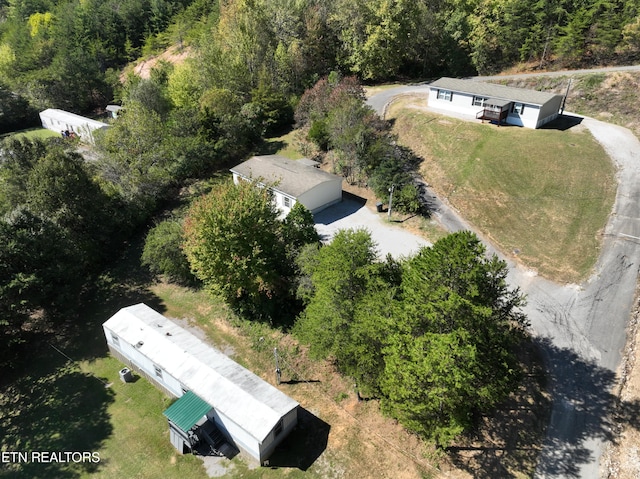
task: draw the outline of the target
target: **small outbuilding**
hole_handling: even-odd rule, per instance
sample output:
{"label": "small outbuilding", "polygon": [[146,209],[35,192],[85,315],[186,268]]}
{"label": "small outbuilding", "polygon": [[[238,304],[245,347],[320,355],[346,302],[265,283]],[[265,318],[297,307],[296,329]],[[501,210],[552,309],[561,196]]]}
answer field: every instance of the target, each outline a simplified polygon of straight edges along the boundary
{"label": "small outbuilding", "polygon": [[487,120],[501,124],[517,125],[532,128],[538,128],[555,119],[559,116],[563,101],[562,95],[476,81],[443,77],[430,84],[429,106],[438,109],[468,115],[472,115],[481,120]]}
{"label": "small outbuilding", "polygon": [[42,125],[45,128],[63,134],[63,136],[72,135],[76,135],[85,142],[94,143],[93,131],[109,128],[108,124],[69,112],[57,109],[48,109],[39,113]]}
{"label": "small outbuilding", "polygon": [[273,192],[276,205],[285,217],[294,205],[299,202],[312,212],[316,213],[342,200],[342,177],[324,171],[317,167],[317,163],[307,159],[293,160],[277,155],[266,155],[264,156],[255,156],[231,169],[233,179],[236,184],[241,180],[256,180],[262,185],[268,185]]}
{"label": "small outbuilding", "polygon": [[230,455],[230,451],[239,451],[249,458],[262,464],[273,452],[275,448],[297,425],[299,404],[276,388],[177,324],[143,303],[121,309],[102,325],[110,352],[129,367],[178,400],[163,413],[169,422],[170,440],[180,453],[200,451],[203,446],[215,454]]}
{"label": "small outbuilding", "polygon": [[106,111],[109,112],[114,119],[118,117],[123,107],[118,105],[107,105],[106,107]]}

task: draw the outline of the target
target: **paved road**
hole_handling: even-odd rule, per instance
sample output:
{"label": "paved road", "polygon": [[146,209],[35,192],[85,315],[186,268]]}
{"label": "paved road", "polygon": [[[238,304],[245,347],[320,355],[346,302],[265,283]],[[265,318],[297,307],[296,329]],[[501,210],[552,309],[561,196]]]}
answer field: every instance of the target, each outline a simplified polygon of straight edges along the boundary
{"label": "paved road", "polygon": [[[617,179],[619,184],[614,208],[605,230],[603,248],[593,275],[582,285],[555,285],[507,259],[510,269],[509,284],[519,286],[527,296],[528,304],[525,310],[531,322],[533,333],[545,357],[552,383],[553,409],[545,443],[536,472],[538,478],[576,478],[593,479],[599,477],[599,460],[605,444],[612,437],[607,416],[614,398],[610,391],[614,383],[614,373],[619,364],[626,337],[626,328],[631,312],[640,262],[640,153],[640,142],[631,132],[623,128],[586,118],[582,122],[603,146],[618,167]],[[427,93],[427,85],[414,85],[389,89],[370,98],[367,102],[383,116],[388,103],[397,95]],[[442,201],[432,198],[441,222],[452,231],[471,229],[458,214]],[[570,74],[574,72],[558,72],[553,75]],[[487,244],[490,251],[496,251],[492,245]]]}

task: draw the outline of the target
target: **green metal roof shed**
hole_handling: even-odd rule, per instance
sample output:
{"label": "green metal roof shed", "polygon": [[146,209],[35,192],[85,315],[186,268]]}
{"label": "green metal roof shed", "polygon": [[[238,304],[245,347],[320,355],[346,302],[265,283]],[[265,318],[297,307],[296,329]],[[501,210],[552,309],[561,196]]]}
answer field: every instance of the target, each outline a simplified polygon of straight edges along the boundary
{"label": "green metal roof shed", "polygon": [[183,431],[187,432],[207,414],[213,407],[191,391],[188,391],[167,409],[163,413],[164,416]]}

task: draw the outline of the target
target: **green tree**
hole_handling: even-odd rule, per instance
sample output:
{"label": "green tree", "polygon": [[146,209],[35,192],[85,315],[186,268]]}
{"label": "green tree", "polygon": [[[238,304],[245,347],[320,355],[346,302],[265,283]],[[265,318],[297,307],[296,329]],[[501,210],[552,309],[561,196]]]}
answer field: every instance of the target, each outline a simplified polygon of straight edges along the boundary
{"label": "green tree", "polygon": [[302,292],[302,296],[309,298],[305,309],[296,324],[297,333],[302,340],[310,344],[311,354],[316,357],[339,357],[350,340],[350,328],[353,321],[358,302],[366,293],[368,270],[373,264],[377,255],[375,247],[368,230],[341,230],[335,235],[330,244],[322,247],[314,254],[305,253],[300,264],[301,274],[310,279],[302,282],[308,289]]}
{"label": "green tree", "polygon": [[254,319],[276,319],[283,299],[288,299],[288,286],[286,272],[285,248],[280,233],[279,213],[273,203],[268,188],[259,188],[249,181],[236,185],[229,181],[220,185],[214,190],[193,203],[188,212],[185,222],[185,239],[184,248],[193,272],[211,291],[221,295],[225,301],[242,314]]}
{"label": "green tree", "polygon": [[283,219],[281,228],[283,240],[286,246],[287,256],[291,264],[294,264],[302,248],[310,244],[318,244],[320,240],[319,236],[315,228],[315,224],[312,213],[301,203],[297,201],[287,216]]}
{"label": "green tree", "polygon": [[80,253],[62,228],[49,221],[39,218],[24,208],[15,210],[0,222],[0,314],[0,363],[6,364],[16,361],[15,346],[28,340],[30,335],[37,331],[40,325],[58,312],[67,310],[77,299],[77,295],[83,272],[77,259]]}
{"label": "green tree", "polygon": [[28,174],[27,187],[28,196],[26,202],[30,210],[41,217],[46,218],[61,227],[78,246],[83,253],[77,260],[82,263],[94,262],[103,255],[111,232],[108,204],[100,189],[91,179],[84,168],[84,160],[79,154],[57,152],[53,151],[40,160]]}
{"label": "green tree", "polygon": [[155,274],[160,274],[177,283],[189,285],[194,283],[195,279],[190,269],[190,266],[182,247],[184,241],[183,228],[182,222],[175,219],[171,219],[160,222],[150,230],[146,237],[143,252],[141,258],[142,264],[147,266]]}
{"label": "green tree", "polygon": [[115,197],[121,197],[126,203],[131,205],[138,218],[146,218],[165,193],[168,185],[175,180],[175,171],[180,167],[174,146],[171,142],[172,138],[165,134],[165,125],[158,114],[137,102],[130,102],[111,127],[96,138],[96,146],[100,156],[96,164],[97,173],[105,190]]}
{"label": "green tree", "polygon": [[2,160],[0,164],[0,214],[6,214],[26,202],[28,194],[27,185],[28,174],[41,158],[45,156],[47,152],[46,144],[39,139],[31,140],[25,137],[11,137],[0,143],[0,156]]}
{"label": "green tree", "polygon": [[396,327],[385,350],[385,369],[381,382],[383,409],[401,421],[407,428],[434,439],[441,445],[445,445],[456,435],[471,426],[474,413],[491,409],[514,389],[519,379],[519,369],[515,349],[521,341],[526,319],[519,310],[524,300],[519,291],[509,289],[506,283],[507,266],[496,257],[486,258],[484,246],[472,232],[453,233],[438,241],[430,248],[425,248],[403,265],[401,291],[395,315]]}

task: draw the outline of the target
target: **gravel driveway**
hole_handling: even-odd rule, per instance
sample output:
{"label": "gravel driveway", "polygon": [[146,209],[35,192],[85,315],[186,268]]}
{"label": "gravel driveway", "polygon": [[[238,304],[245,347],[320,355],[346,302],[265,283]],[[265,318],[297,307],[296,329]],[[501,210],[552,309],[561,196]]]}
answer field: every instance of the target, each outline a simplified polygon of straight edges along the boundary
{"label": "gravel driveway", "polygon": [[368,230],[377,246],[378,252],[381,259],[390,254],[395,258],[405,257],[413,255],[423,246],[430,246],[430,243],[418,236],[411,233],[392,223],[388,222],[386,213],[374,213],[365,205],[364,201],[360,201],[347,194],[343,194],[343,201],[318,213],[314,217],[316,224],[316,229],[324,242],[330,241],[338,230],[363,228]]}

